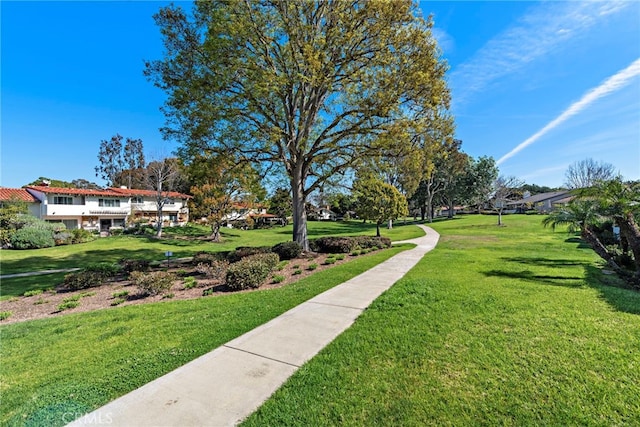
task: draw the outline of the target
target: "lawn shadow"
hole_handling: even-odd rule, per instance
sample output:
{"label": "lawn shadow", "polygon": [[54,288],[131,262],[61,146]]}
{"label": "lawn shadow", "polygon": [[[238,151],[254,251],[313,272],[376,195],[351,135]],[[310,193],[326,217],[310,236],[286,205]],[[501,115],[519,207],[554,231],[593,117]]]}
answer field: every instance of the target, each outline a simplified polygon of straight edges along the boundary
{"label": "lawn shadow", "polygon": [[514,262],[522,264],[540,265],[548,267],[557,267],[572,266],[587,265],[590,263],[583,261],[578,261],[574,259],[552,259],[540,257],[503,257],[502,260],[509,262]]}
{"label": "lawn shadow", "polygon": [[591,249],[591,247],[579,237],[572,237],[565,240],[566,243],[576,243],[578,244],[577,248],[580,249]]}
{"label": "lawn shadow", "polygon": [[585,281],[588,286],[594,288],[600,293],[600,297],[607,302],[610,306],[619,311],[632,314],[640,315],[640,291],[631,288],[621,279],[617,275],[611,274],[604,274],[602,269],[588,264],[585,268]]}
{"label": "lawn shadow", "polygon": [[572,277],[556,275],[551,275],[537,274],[529,270],[513,271],[495,270],[492,270],[481,273],[488,277],[496,277],[518,279],[536,283],[543,283],[554,286],[570,287],[575,288],[583,286],[582,277]]}

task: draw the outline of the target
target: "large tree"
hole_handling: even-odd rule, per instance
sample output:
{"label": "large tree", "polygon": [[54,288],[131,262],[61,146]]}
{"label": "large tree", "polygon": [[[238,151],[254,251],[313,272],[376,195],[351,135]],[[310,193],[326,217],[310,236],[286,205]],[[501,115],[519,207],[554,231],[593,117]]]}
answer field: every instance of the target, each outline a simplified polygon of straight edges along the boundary
{"label": "large tree", "polygon": [[293,239],[308,249],[305,206],[307,196],[332,177],[350,167],[360,158],[376,153],[387,140],[407,141],[390,135],[405,135],[408,128],[420,131],[429,127],[436,110],[448,108],[449,95],[444,76],[446,67],[431,31],[432,23],[420,17],[417,5],[411,0],[381,1],[309,1],[289,0],[269,1],[248,0],[196,2],[190,17],[178,6],[163,7],[155,17],[163,35],[166,52],[164,59],[147,62],[145,74],[169,95],[164,110],[168,118],[165,136],[182,142],[180,154],[188,159],[211,147],[220,147],[262,165],[279,164],[288,177],[293,197]]}
{"label": "large tree", "polygon": [[102,140],[100,146],[98,157],[98,166],[95,166],[96,176],[101,178],[107,181],[109,186],[126,186],[131,188],[133,183],[133,174],[137,170],[145,167],[145,161],[142,140],[127,137],[123,144],[123,137],[117,133],[109,140]]}
{"label": "large tree", "polygon": [[593,160],[591,157],[577,162],[570,165],[565,173],[565,185],[570,189],[580,189],[590,187],[600,181],[612,180],[616,175],[615,167],[611,164],[605,162]]}

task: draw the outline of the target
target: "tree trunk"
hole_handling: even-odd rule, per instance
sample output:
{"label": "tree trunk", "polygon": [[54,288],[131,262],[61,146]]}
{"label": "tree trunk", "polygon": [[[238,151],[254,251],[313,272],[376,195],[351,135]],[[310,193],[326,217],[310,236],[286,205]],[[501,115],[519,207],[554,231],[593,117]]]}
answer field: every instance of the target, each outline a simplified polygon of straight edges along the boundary
{"label": "tree trunk", "polygon": [[163,226],[162,221],[162,206],[160,206],[158,207],[157,216],[157,230],[156,237],[160,238],[162,235],[162,230]]}
{"label": "tree trunk", "polygon": [[218,223],[216,223],[211,226],[211,229],[212,231],[210,237],[212,241],[216,242],[220,242],[220,224]]}
{"label": "tree trunk", "polygon": [[381,237],[380,230],[380,223],[378,222],[376,222],[376,235],[377,237]]}
{"label": "tree trunk", "polygon": [[304,251],[309,251],[309,245],[307,231],[307,219],[305,207],[305,198],[303,186],[304,182],[301,172],[295,175],[300,175],[291,178],[291,183],[293,199],[293,241],[299,243]]}
{"label": "tree trunk", "polygon": [[628,272],[624,271],[621,267],[617,265],[613,258],[606,248],[593,232],[587,228],[583,228],[581,231],[581,235],[582,239],[586,241],[599,256],[606,261],[611,268],[619,274],[625,277],[629,276]]}
{"label": "tree trunk", "polygon": [[394,220],[390,219],[388,221],[388,226],[387,228],[389,229],[393,229],[393,221]]}
{"label": "tree trunk", "polygon": [[453,218],[454,216],[455,209],[454,204],[454,200],[452,199],[450,199],[449,204],[449,209],[448,218]]}
{"label": "tree trunk", "polygon": [[621,237],[624,236],[633,254],[636,268],[636,273],[640,275],[640,229],[638,226],[632,213],[627,213],[626,215],[615,218],[620,228]]}

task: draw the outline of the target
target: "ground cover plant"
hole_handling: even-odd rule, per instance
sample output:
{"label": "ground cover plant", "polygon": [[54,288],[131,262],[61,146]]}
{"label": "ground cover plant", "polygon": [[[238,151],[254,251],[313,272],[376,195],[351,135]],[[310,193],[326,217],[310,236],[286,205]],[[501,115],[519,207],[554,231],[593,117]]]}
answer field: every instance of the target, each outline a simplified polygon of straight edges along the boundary
{"label": "ground cover plant", "polygon": [[[63,425],[72,420],[64,414],[83,414],[160,376],[252,329],[321,292],[349,279],[408,247],[404,245],[375,253],[312,275],[292,284],[274,289],[223,295],[219,297],[177,301],[172,300],[156,303],[133,306],[122,306],[85,313],[67,315],[55,318],[16,323],[0,327],[2,342],[0,349],[0,390],[3,399],[0,417],[0,425]],[[82,297],[80,304],[86,303]]]}
{"label": "ground cover plant", "polygon": [[250,426],[277,425],[353,426],[374,425],[637,425],[640,418],[640,351],[640,293],[615,286],[621,284],[614,276],[603,274],[601,260],[576,237],[542,228],[540,216],[508,216],[499,228],[492,217],[472,216],[431,224],[442,235],[438,247],[367,309],[354,325],[303,367],[243,425]]}

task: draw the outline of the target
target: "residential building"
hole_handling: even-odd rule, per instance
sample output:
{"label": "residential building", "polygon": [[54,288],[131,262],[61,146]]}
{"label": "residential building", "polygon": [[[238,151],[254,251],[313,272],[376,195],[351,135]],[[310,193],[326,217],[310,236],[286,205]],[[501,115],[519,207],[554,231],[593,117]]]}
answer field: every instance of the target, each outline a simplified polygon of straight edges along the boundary
{"label": "residential building", "polygon": [[[148,218],[153,224],[157,219],[157,208],[155,200],[156,192],[147,190],[138,190],[122,188],[92,189],[61,188],[42,185],[38,186],[28,186],[23,189],[0,189],[0,201],[15,198],[28,202],[30,213],[41,219],[52,222],[63,222],[68,229],[82,228],[88,230],[107,231],[112,227],[124,227],[132,222],[137,218]],[[163,223],[170,225],[183,225],[189,220],[189,213],[187,203],[190,196],[175,192],[164,193],[169,198],[163,208]]]}

